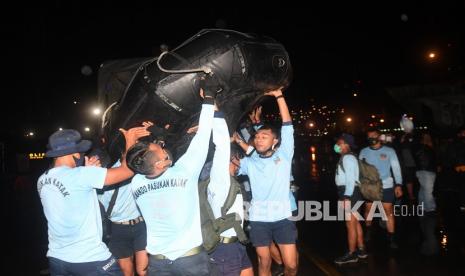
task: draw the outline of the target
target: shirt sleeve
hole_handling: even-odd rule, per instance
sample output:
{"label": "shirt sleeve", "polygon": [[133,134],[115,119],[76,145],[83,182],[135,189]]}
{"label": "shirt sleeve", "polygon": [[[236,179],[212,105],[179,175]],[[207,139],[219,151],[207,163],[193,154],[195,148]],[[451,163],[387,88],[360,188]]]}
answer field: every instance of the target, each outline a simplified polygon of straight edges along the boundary
{"label": "shirt sleeve", "polygon": [[76,181],[78,181],[78,184],[82,187],[88,188],[90,189],[94,188],[95,189],[101,189],[103,188],[107,172],[107,170],[108,169],[99,167],[93,166],[83,166],[75,168],[75,169],[77,173]]}
{"label": "shirt sleeve", "polygon": [[293,137],[294,129],[292,123],[293,122],[284,122],[282,127],[281,130],[281,141],[280,150],[283,152],[284,156],[288,158],[288,160],[292,160],[292,159],[294,152],[294,135]]}
{"label": "shirt sleeve", "polygon": [[255,148],[249,145],[246,152],[245,153],[246,156],[250,156],[255,149]]}
{"label": "shirt sleeve", "polygon": [[248,128],[243,128],[239,130],[241,131],[240,132],[242,136],[242,137],[245,141],[249,141],[249,140],[251,136],[248,130],[246,129]]}
{"label": "shirt sleeve", "polygon": [[230,140],[228,128],[224,118],[215,118],[213,122],[213,142],[215,145],[215,151],[213,159],[213,162],[210,174],[210,182],[207,188],[215,194],[215,201],[221,202],[225,202],[230,186],[230,176],[229,172],[230,150]]}
{"label": "shirt sleeve", "polygon": [[180,158],[176,163],[175,166],[180,167],[184,170],[188,171],[195,174],[200,174],[201,171],[206,159],[208,152],[210,137],[212,131],[214,108],[214,106],[209,104],[203,104],[202,109],[200,115],[199,123],[199,127],[196,134],[192,140],[186,152]]}
{"label": "shirt sleeve", "polygon": [[247,165],[248,167],[248,161],[249,157],[245,157],[240,160],[240,166],[238,171],[238,175],[248,175],[248,170]]}
{"label": "shirt sleeve", "polygon": [[366,150],[364,149],[362,149],[359,155],[359,160],[367,159],[366,158]]}
{"label": "shirt sleeve", "polygon": [[353,156],[347,155],[343,157],[343,165],[345,172],[345,194],[343,195],[350,197],[353,195],[354,188],[356,184],[356,181],[358,181],[358,163],[355,157]]}
{"label": "shirt sleeve", "polygon": [[400,164],[397,155],[393,149],[390,149],[390,162],[391,166],[395,181],[395,184],[402,184],[403,182]]}

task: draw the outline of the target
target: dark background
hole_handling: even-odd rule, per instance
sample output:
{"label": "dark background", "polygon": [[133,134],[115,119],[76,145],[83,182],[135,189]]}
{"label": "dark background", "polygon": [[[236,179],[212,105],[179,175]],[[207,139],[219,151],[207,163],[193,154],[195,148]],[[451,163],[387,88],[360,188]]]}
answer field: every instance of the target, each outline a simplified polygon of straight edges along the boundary
{"label": "dark background", "polygon": [[[237,3],[219,3],[211,4],[200,2],[191,7],[184,8],[163,6],[156,3],[145,3],[117,4],[108,2],[100,3],[81,3],[77,1],[55,1],[38,7],[24,6],[18,19],[6,21],[7,31],[20,40],[20,45],[13,50],[21,52],[14,58],[19,70],[14,72],[18,78],[9,94],[14,100],[3,101],[3,112],[8,111],[2,133],[14,137],[22,137],[26,133],[33,130],[38,138],[44,138],[59,127],[80,129],[96,120],[90,114],[90,109],[96,104],[97,76],[99,65],[105,60],[151,56],[157,56],[160,52],[160,44],[166,44],[173,48],[203,28],[227,28],[271,36],[282,43],[289,53],[294,69],[294,80],[287,93],[292,107],[306,107],[312,98],[321,103],[325,102],[349,106],[353,103],[352,91],[358,90],[357,103],[366,103],[375,110],[381,101],[384,107],[392,103],[383,91],[387,87],[428,83],[449,82],[462,78],[464,74],[464,46],[465,1],[416,1],[405,3],[386,1],[369,4],[365,3],[333,4],[321,7],[311,3],[305,7],[283,3],[264,5],[257,9]],[[87,76],[81,73],[81,68],[87,64],[94,72]],[[427,57],[429,51],[436,51],[437,60],[431,63]]]}

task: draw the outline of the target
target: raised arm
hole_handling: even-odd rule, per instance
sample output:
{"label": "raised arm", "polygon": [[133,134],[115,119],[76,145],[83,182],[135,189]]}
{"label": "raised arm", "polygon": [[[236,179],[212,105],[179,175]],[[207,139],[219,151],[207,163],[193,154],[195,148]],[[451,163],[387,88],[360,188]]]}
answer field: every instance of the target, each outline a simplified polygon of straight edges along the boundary
{"label": "raised arm", "polygon": [[277,89],[264,94],[266,95],[275,97],[277,102],[282,120],[281,137],[281,143],[280,148],[291,161],[294,153],[294,139],[293,135],[294,131],[292,123],[292,119],[288,107],[281,89]]}
{"label": "raised arm", "polygon": [[197,132],[184,155],[176,162],[175,166],[180,166],[189,171],[196,174],[200,174],[208,154],[209,143],[212,130],[214,110],[214,99],[219,87],[218,81],[213,77],[207,75],[205,80],[201,80],[200,96],[204,99],[200,116]]}
{"label": "raised arm", "polygon": [[265,95],[272,96],[276,98],[280,113],[283,124],[290,122],[292,123],[292,119],[286,102],[281,88],[276,90],[275,90],[265,93]]}
{"label": "raised arm", "polygon": [[230,183],[229,162],[230,164],[230,140],[228,128],[223,116],[224,116],[221,112],[217,112],[213,121],[213,142],[215,145],[215,150],[212,167],[210,173],[210,182],[208,187],[215,195],[217,202],[224,202],[229,191]]}

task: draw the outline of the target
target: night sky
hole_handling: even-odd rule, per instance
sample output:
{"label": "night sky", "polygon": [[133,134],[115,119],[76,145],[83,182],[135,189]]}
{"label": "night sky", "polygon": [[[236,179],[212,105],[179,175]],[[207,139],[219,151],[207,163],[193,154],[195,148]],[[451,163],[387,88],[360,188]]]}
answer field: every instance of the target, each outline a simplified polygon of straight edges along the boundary
{"label": "night sky", "polygon": [[[37,8],[23,7],[21,19],[9,20],[4,24],[15,39],[19,40],[19,47],[15,45],[12,53],[19,82],[11,82],[14,101],[2,101],[4,126],[1,132],[2,136],[23,137],[26,132],[34,130],[39,138],[48,136],[59,127],[78,129],[95,122],[89,110],[96,104],[98,66],[105,61],[115,59],[156,56],[160,53],[160,44],[166,44],[173,48],[204,28],[225,28],[271,36],[283,44],[289,53],[294,70],[294,81],[287,92],[291,106],[305,107],[312,97],[317,102],[351,105],[353,89],[359,91],[358,102],[367,103],[374,108],[385,95],[383,88],[414,84],[451,82],[465,76],[465,2],[425,1],[409,4],[393,4],[389,1],[378,1],[374,4],[340,5],[335,2],[325,7],[316,7],[310,0],[308,9],[296,6],[286,7],[281,4],[271,4],[265,8],[249,8],[237,3],[219,2],[213,6],[199,1],[196,8],[181,10],[177,7],[163,7],[154,3],[150,4],[86,4],[75,1],[55,1]],[[436,62],[430,62],[427,55],[431,50],[437,53]],[[92,74],[84,75],[80,70],[87,65],[93,70]],[[213,8],[220,5],[231,5],[227,8]]]}

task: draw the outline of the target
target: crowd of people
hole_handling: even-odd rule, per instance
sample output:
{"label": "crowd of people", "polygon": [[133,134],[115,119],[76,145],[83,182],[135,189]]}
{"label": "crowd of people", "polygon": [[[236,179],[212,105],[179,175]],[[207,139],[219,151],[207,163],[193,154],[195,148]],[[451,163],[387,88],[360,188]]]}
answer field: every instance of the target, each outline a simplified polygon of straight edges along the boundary
{"label": "crowd of people", "polygon": [[[219,82],[207,74],[201,81],[200,95],[203,99],[198,126],[188,132],[196,132],[185,153],[175,161],[163,141],[154,138],[150,131],[154,125],[150,120],[127,130],[120,129],[127,145],[116,164],[102,164],[98,155],[85,156],[91,147],[91,141],[82,140],[79,132],[68,129],[58,131],[50,136],[46,156],[52,159],[52,166],[38,178],[37,187],[48,227],[48,253],[49,267],[51,275],[167,275],[254,275],[253,267],[244,243],[250,242],[256,251],[259,275],[296,275],[298,271],[297,228],[291,216],[297,209],[292,170],[294,155],[294,143],[292,119],[281,89],[264,91],[264,95],[275,98],[281,117],[281,129],[263,123],[260,106],[250,113],[250,125],[236,131],[228,128],[223,114],[214,101]],[[415,133],[412,124],[404,124],[405,134],[396,141],[388,138],[377,129],[370,129],[366,132],[367,146],[359,151],[353,135],[345,133],[335,138],[334,152],[341,156],[336,165],[335,178],[341,208],[346,211],[347,253],[335,260],[338,265],[357,262],[368,257],[367,245],[372,237],[372,210],[374,205],[380,206],[385,216],[383,220],[390,249],[395,250],[399,247],[396,236],[395,203],[406,194],[410,204],[421,205],[426,216],[436,217],[437,205],[433,193],[437,172],[447,172],[458,182],[461,194],[461,208],[465,211],[465,129],[460,129],[455,142],[441,155],[435,147],[430,133]],[[213,160],[207,160],[211,137],[214,145]]]}
{"label": "crowd of people", "polygon": [[[294,144],[292,120],[281,89],[263,92],[268,96],[275,97],[282,117],[281,131],[267,125],[259,126],[253,135],[253,141],[247,151],[238,154],[237,147],[231,145],[230,132],[222,114],[215,103],[215,97],[218,87],[214,77],[207,75],[201,82],[200,95],[203,99],[198,128],[186,152],[174,164],[169,150],[157,141],[151,140],[150,129],[153,124],[149,121],[128,130],[120,129],[126,143],[125,150],[117,163],[108,168],[102,167],[98,156],[84,156],[91,146],[90,141],[83,140],[76,130],[60,130],[50,136],[46,156],[53,159],[51,168],[41,175],[37,185],[48,227],[48,253],[49,267],[51,275],[132,275],[136,272],[140,275],[253,275],[252,265],[245,248],[241,225],[245,217],[249,222],[249,240],[255,248],[258,258],[258,271],[260,275],[270,275],[272,258],[282,264],[282,269],[286,275],[297,275],[298,255],[296,246],[297,232],[295,222],[291,221],[291,198],[295,202],[290,189],[291,167],[294,150]],[[218,219],[233,214],[236,227],[225,227],[211,247],[206,246],[209,230],[202,217],[199,199],[199,179],[207,157],[211,135],[216,149],[208,175],[207,198],[214,218]],[[229,207],[225,210],[225,203],[238,175],[247,175],[250,186],[251,197],[248,211],[244,213],[242,193],[248,193],[244,189],[234,197]],[[105,222],[105,217],[110,220],[111,235],[104,234]],[[245,143],[236,136],[237,144]],[[97,195],[97,189],[102,191]]]}
{"label": "crowd of people", "polygon": [[[347,213],[346,220],[348,251],[345,255],[336,259],[335,263],[339,265],[356,262],[367,257],[366,245],[371,239],[373,235],[372,222],[373,202],[381,202],[383,210],[385,215],[379,223],[386,229],[389,248],[395,250],[399,248],[396,235],[396,221],[394,205],[401,205],[404,192],[406,191],[407,205],[417,210],[417,214],[432,219],[434,225],[437,220],[437,209],[435,187],[438,172],[443,174],[451,186],[459,192],[460,211],[465,211],[465,194],[464,169],[465,129],[459,129],[456,138],[441,151],[437,149],[430,133],[425,131],[417,133],[414,132],[413,122],[404,116],[401,121],[404,133],[396,142],[395,136],[383,134],[378,129],[370,129],[366,132],[367,146],[356,155],[357,146],[353,136],[345,133],[338,138],[333,150],[341,156],[336,167],[335,180],[338,190],[341,206]],[[433,237],[432,244],[424,243],[421,250],[424,255],[438,254],[439,247]],[[379,197],[376,201],[371,198],[369,192],[361,193],[360,189],[372,189],[376,184],[377,177],[381,189]],[[423,234],[427,240],[433,231],[425,230]],[[366,166],[371,166],[377,173],[371,175]],[[357,216],[358,211],[364,208],[364,217]]]}

